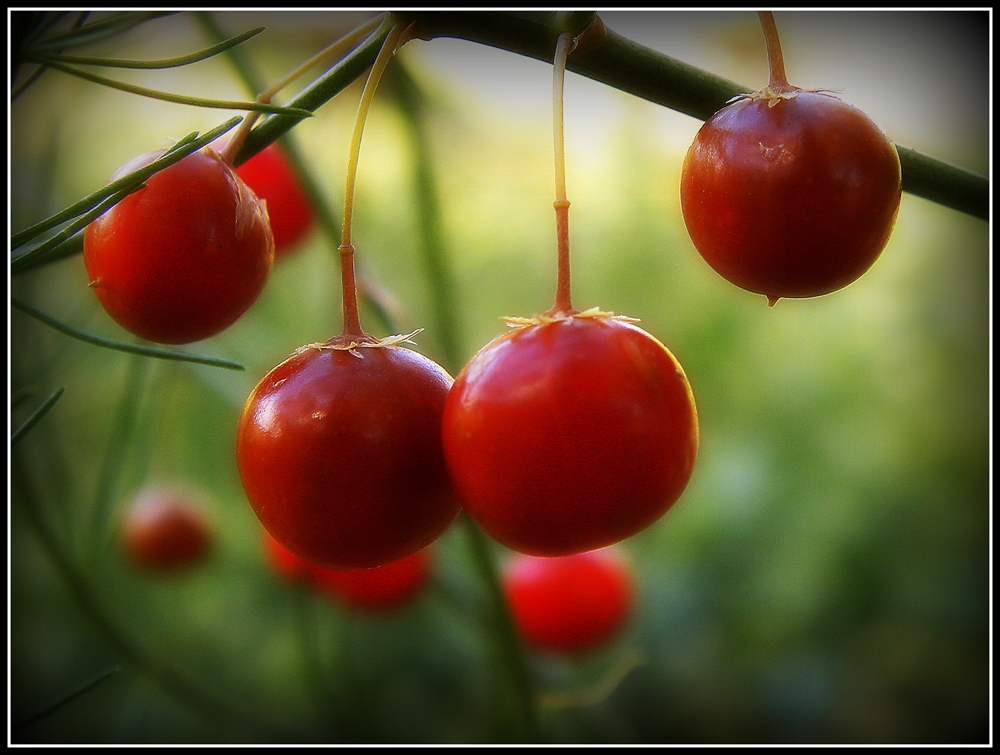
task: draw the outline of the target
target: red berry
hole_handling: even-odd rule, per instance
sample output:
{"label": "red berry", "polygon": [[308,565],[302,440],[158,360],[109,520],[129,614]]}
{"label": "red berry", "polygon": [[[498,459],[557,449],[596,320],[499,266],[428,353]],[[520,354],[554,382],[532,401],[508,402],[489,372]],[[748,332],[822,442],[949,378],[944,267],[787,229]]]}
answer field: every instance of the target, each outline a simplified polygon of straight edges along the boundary
{"label": "red berry", "polygon": [[833,292],[853,282],[872,266],[886,245],[894,224],[901,197],[901,171],[896,149],[878,125],[862,112],[831,95],[788,87],[781,95],[766,91],[744,98],[720,110],[701,127],[683,163],[680,193],[683,216],[693,242],[702,257],[724,278],[749,291],[766,295],[772,305],[779,297],[811,297]]}
{"label": "red berry", "polygon": [[198,500],[194,495],[177,488],[157,486],[146,488],[134,500],[126,512],[122,527],[123,542],[127,556],[138,566],[155,571],[169,571],[180,570],[194,565],[206,558],[211,546],[212,530]]}
{"label": "red berry", "polygon": [[237,173],[266,205],[274,238],[275,254],[280,257],[291,251],[311,232],[314,226],[314,215],[310,203],[284,153],[276,143],[273,143],[236,169]]}
{"label": "red berry", "polygon": [[538,558],[522,555],[515,557],[504,570],[502,582],[515,625],[527,645],[558,654],[577,654],[596,649],[611,641],[623,630],[633,610],[635,599],[632,573],[624,560],[613,550],[600,550],[557,558]]}
{"label": "red berry", "polygon": [[[187,343],[215,335],[231,325],[252,305],[266,283],[273,260],[274,244],[265,206],[215,151],[208,148],[190,155],[147,179],[147,186],[123,199],[86,228],[83,257],[93,288],[107,313],[126,330],[152,341],[173,344]],[[163,151],[142,155],[121,168],[112,180],[151,162]]]}
{"label": "red berry", "polygon": [[678,362],[662,344],[639,327],[617,318],[575,316],[527,326],[500,336],[482,349],[458,375],[444,409],[443,440],[449,469],[466,511],[490,536],[514,550],[538,556],[559,556],[600,548],[634,535],[660,518],[679,498],[691,475],[698,444],[697,418],[690,386]]}
{"label": "red berry", "polygon": [[425,548],[399,560],[371,569],[344,571],[315,567],[312,573],[312,580],[316,588],[331,596],[349,608],[371,613],[385,612],[401,608],[413,601],[428,585],[430,576],[429,559]]}
{"label": "red berry", "polygon": [[304,347],[265,376],[249,396],[240,419],[237,436],[237,462],[244,489],[262,524],[279,543],[302,559],[319,566],[345,570],[377,567],[416,552],[436,539],[458,515],[460,507],[447,474],[441,446],[441,414],[452,379],[440,366],[418,353],[398,346],[345,349],[328,344]]}

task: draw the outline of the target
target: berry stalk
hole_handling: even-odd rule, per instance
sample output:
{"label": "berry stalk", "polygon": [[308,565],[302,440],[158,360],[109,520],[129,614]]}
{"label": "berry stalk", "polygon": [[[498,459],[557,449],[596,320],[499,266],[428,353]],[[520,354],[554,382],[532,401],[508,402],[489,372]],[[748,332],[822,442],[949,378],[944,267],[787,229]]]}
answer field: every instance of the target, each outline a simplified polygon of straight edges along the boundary
{"label": "berry stalk", "polygon": [[575,314],[571,302],[569,240],[569,211],[570,203],[567,197],[565,169],[564,108],[564,86],[566,62],[569,53],[575,45],[575,41],[571,33],[565,32],[558,37],[553,64],[553,117],[555,177],[556,199],[553,206],[556,214],[557,242],[557,290],[554,306],[546,315]]}
{"label": "berry stalk", "polygon": [[[351,51],[380,25],[384,17],[383,13],[331,43],[258,94],[256,101],[262,104],[271,104],[274,96],[294,80],[312,68],[331,60],[338,61]],[[235,159],[254,124],[260,116],[260,112],[250,112],[244,119],[239,128],[222,152],[223,159],[230,165],[235,165]],[[211,20],[205,14],[201,14],[204,24],[212,24]]]}
{"label": "berry stalk", "polygon": [[786,91],[791,88],[787,80],[779,38],[772,12],[768,11],[758,11],[758,15],[764,34],[769,66],[769,89],[775,92]]}
{"label": "berry stalk", "polygon": [[395,51],[404,27],[398,23],[388,35],[374,62],[363,90],[352,136],[348,164],[340,251],[343,298],[344,336],[362,337],[366,335],[361,328],[358,307],[358,299],[354,265],[354,248],[352,244],[352,223],[357,169],[364,126],[379,80]]}

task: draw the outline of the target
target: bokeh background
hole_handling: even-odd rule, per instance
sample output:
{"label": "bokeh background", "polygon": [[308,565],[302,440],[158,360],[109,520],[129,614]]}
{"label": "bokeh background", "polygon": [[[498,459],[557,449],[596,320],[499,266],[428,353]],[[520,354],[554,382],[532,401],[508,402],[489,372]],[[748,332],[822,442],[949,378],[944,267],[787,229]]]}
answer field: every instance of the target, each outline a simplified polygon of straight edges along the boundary
{"label": "bokeh background", "polygon": [[[547,691],[591,690],[623,668],[632,669],[590,706],[546,709],[543,723],[550,741],[574,743],[984,743],[990,739],[990,245],[988,223],[906,194],[886,252],[865,277],[838,293],[812,300],[783,300],[774,306],[721,280],[698,256],[685,233],[677,196],[682,157],[701,122],[569,73],[566,83],[566,136],[575,304],[635,316],[679,358],[693,386],[702,424],[699,463],[682,499],[660,522],[624,543],[640,585],[640,603],[626,634],[609,648],[575,661],[531,654],[531,665]],[[363,617],[280,582],[263,561],[259,527],[235,473],[233,441],[237,416],[255,381],[299,346],[340,332],[336,249],[319,232],[275,268],[264,295],[231,330],[187,349],[239,361],[245,372],[148,359],[87,345],[11,310],[10,359],[12,427],[57,386],[66,394],[11,454],[9,651],[11,741],[18,743],[503,742],[512,735],[504,719],[505,670],[497,665],[482,618],[486,597],[459,526],[435,544],[435,585],[414,606],[388,617]],[[478,348],[505,329],[500,316],[537,314],[551,306],[555,277],[550,65],[470,42],[438,38],[406,44],[388,70],[366,127],[358,180],[354,239],[362,272],[394,305],[400,332],[426,326],[415,346],[455,373]],[[776,12],[789,80],[800,87],[833,89],[877,120],[896,143],[989,174],[990,13],[966,12]],[[10,107],[11,221],[15,231],[81,198],[134,156],[220,124],[233,113],[169,104],[107,89],[50,70]],[[210,561],[173,579],[139,573],[126,562],[116,537],[120,513],[143,484],[174,479],[201,488],[218,537]],[[649,47],[753,88],[767,83],[763,41],[754,12],[641,12],[601,13],[608,27]],[[267,25],[245,48],[271,81],[365,18],[366,13],[223,12],[214,17],[229,34]],[[88,289],[82,258],[75,256],[10,279],[12,294],[82,331],[128,341]],[[360,88],[356,84],[329,102],[290,135],[339,218],[350,134]],[[131,58],[170,58],[211,44],[201,25],[187,13],[149,22],[86,53]],[[145,86],[221,99],[249,97],[225,58],[178,69],[114,74]],[[431,165],[441,232],[434,252],[452,285],[446,314],[455,341],[443,343],[421,235],[419,161]],[[67,582],[28,524],[26,506],[42,514],[76,564],[79,581]],[[120,664],[122,670],[46,717],[17,726],[98,672]],[[398,96],[403,69],[424,98],[418,139]],[[166,672],[142,673],[122,655],[123,642]],[[81,592],[103,605],[105,626],[80,606]],[[380,336],[381,322],[365,307],[362,322]]]}

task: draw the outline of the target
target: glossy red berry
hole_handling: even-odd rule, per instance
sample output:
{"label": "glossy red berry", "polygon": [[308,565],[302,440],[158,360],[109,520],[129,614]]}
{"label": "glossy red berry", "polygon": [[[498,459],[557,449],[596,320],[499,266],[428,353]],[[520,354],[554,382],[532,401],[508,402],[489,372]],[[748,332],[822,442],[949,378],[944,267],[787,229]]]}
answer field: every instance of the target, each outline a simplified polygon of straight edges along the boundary
{"label": "glossy red berry", "polygon": [[280,257],[297,249],[300,244],[313,230],[315,223],[312,208],[286,156],[277,143],[273,143],[238,167],[235,171],[266,205],[274,238],[275,254]]}
{"label": "glossy red berry", "polygon": [[172,571],[181,570],[201,562],[209,553],[212,540],[212,528],[197,499],[193,494],[179,488],[156,486],[147,488],[139,493],[126,511],[122,526],[122,537],[126,555],[135,564],[151,571]]}
{"label": "glossy red berry", "polygon": [[468,514],[493,538],[516,551],[538,556],[561,556],[607,546],[639,532],[660,518],[678,499],[691,476],[698,445],[697,417],[690,386],[678,362],[664,345],[636,325],[614,318],[577,315],[531,324],[498,337],[482,349],[458,375],[445,406],[443,424],[445,454],[453,480]]}
{"label": "glossy red berry", "polygon": [[782,95],[749,96],[720,110],[702,126],[687,154],[682,168],[681,201],[685,223],[698,252],[723,277],[744,289],[767,296],[772,303],[780,297],[812,297],[836,291],[857,279],[874,264],[890,237],[901,198],[901,174],[897,151],[878,125],[857,109],[830,94],[792,89]]}
{"label": "glossy red berry", "polygon": [[598,649],[615,639],[624,629],[634,609],[635,589],[631,569],[621,555],[611,548],[556,558],[538,558],[522,555],[516,557],[503,569],[502,584],[516,628],[527,645],[557,654],[574,655]]}
{"label": "glossy red berry", "polygon": [[237,464],[245,492],[261,523],[282,546],[313,565],[343,570],[369,568],[396,561],[432,543],[451,523],[461,510],[446,470],[441,445],[441,414],[452,379],[438,364],[415,352],[398,346],[336,348],[330,342],[303,348],[266,375],[247,398],[237,431]]}
{"label": "glossy red berry", "polygon": [[700,129],[685,158],[681,181],[681,204],[686,225],[696,248],[708,263],[727,280],[750,291],[766,295],[772,306],[780,297],[811,297],[833,292],[856,280],[876,262],[891,234],[901,198],[901,171],[897,151],[880,127],[866,115],[828,92],[803,90],[788,83],[777,28],[772,12],[758,11],[768,55],[770,79],[766,89],[742,95],[710,118]]}
{"label": "glossy red berry", "polygon": [[[147,186],[123,199],[89,225],[84,236],[84,259],[93,289],[107,313],[126,330],[151,341],[172,344],[188,343],[215,335],[231,325],[252,305],[264,287],[274,259],[274,243],[264,205],[216,152],[208,148],[190,155],[147,179]],[[115,179],[152,161],[163,152],[152,152],[134,159],[115,174]]]}
{"label": "glossy red berry", "polygon": [[426,548],[399,560],[369,569],[345,571],[317,568],[311,573],[314,586],[348,608],[367,613],[387,612],[405,607],[417,598],[430,583],[430,562]]}

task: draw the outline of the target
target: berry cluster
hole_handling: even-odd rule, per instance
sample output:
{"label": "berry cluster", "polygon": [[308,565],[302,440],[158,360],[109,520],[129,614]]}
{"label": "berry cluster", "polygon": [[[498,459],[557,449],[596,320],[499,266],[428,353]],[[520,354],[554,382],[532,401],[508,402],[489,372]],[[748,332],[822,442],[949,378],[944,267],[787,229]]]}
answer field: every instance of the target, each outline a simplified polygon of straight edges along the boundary
{"label": "berry cluster", "polygon": [[[323,343],[305,345],[263,377],[246,401],[236,433],[236,461],[246,496],[268,534],[270,559],[280,573],[337,595],[348,604],[375,610],[411,599],[427,580],[426,550],[464,510],[496,542],[527,556],[550,560],[517,560],[504,582],[514,615],[527,641],[540,647],[570,652],[598,645],[620,629],[633,599],[627,570],[592,552],[629,538],[659,520],[681,496],[693,473],[700,438],[694,397],[683,368],[667,347],[628,318],[595,309],[577,311],[570,302],[568,226],[560,131],[556,129],[558,281],[554,306],[539,317],[508,319],[513,329],[484,346],[453,379],[440,365],[403,345],[408,335],[376,340],[359,322],[350,228],[360,134],[374,90],[405,30],[398,24],[384,45],[365,86],[349,162],[341,261],[345,330]],[[680,181],[682,214],[695,246],[708,263],[730,282],[769,299],[819,296],[846,286],[870,268],[889,238],[900,200],[900,162],[891,141],[866,115],[829,94],[789,86],[770,14],[761,13],[772,71],[768,88],[739,98],[705,123],[687,153]],[[314,226],[312,212],[282,153],[273,145],[234,170],[229,145],[221,156],[209,147],[163,169],[88,227],[84,255],[91,285],[108,314],[136,336],[177,345],[213,336],[232,324],[250,307],[265,285],[274,257],[296,247]],[[136,560],[163,565],[193,560],[205,546],[199,527],[175,512],[166,524],[128,524],[125,537]],[[566,32],[559,37],[554,68],[558,84],[577,38]],[[150,152],[123,167],[123,174],[158,157]],[[554,106],[561,128],[561,90]]]}

